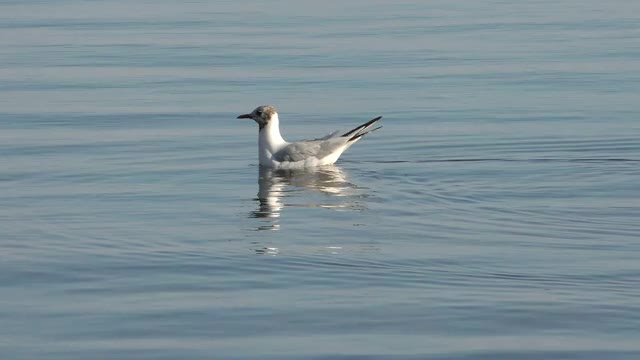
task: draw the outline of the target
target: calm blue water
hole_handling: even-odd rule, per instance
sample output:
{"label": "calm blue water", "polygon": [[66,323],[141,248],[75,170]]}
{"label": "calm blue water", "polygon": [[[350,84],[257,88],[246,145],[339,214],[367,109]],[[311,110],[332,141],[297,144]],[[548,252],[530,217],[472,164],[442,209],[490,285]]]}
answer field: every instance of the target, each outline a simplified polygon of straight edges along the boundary
{"label": "calm blue water", "polygon": [[[0,2],[0,359],[639,359],[640,352],[640,1],[536,1],[515,3],[496,1],[325,1],[315,4],[287,0],[268,2],[24,0]],[[384,128],[351,148],[335,166],[315,171],[273,172],[257,167],[257,126],[234,117],[267,102],[279,108],[285,138],[295,140],[350,128],[381,114]]]}

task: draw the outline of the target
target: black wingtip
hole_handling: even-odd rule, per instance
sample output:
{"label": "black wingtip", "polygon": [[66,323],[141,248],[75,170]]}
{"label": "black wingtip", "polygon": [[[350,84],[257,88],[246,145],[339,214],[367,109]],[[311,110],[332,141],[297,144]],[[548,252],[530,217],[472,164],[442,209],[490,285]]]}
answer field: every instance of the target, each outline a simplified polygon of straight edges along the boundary
{"label": "black wingtip", "polygon": [[346,137],[350,136],[355,133],[357,134],[359,132],[369,127],[373,124],[378,121],[383,117],[379,116],[357,127],[342,135],[340,136],[345,137]]}
{"label": "black wingtip", "polygon": [[355,141],[377,130],[383,127],[381,126],[378,127],[363,133],[360,133],[354,136],[348,140],[348,142]]}

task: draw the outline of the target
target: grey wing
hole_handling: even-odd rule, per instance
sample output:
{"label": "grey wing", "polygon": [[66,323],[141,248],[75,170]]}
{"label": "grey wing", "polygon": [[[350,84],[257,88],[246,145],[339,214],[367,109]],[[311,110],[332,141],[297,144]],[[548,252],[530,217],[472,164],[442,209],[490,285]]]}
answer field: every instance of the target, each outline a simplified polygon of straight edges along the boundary
{"label": "grey wing", "polygon": [[335,138],[331,138],[327,140],[310,140],[291,143],[274,155],[275,160],[282,162],[283,161],[293,162],[306,160],[310,157],[314,157],[320,159],[325,157],[333,153],[346,144],[346,138],[339,137]]}
{"label": "grey wing", "polygon": [[331,138],[339,136],[340,132],[341,131],[337,130],[333,132],[329,134],[328,134],[325,136],[315,139],[313,140],[327,140]]}

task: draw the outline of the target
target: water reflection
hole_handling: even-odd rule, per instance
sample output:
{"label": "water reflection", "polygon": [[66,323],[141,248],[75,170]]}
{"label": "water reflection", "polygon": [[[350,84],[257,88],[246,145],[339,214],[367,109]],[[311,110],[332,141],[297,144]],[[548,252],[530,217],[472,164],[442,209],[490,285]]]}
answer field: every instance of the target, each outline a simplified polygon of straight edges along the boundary
{"label": "water reflection", "polygon": [[292,170],[276,170],[260,167],[258,181],[259,187],[257,197],[259,203],[258,210],[252,211],[250,217],[269,220],[260,226],[256,230],[276,230],[280,228],[279,219],[284,207],[329,208],[340,210],[361,210],[364,204],[358,199],[365,195],[360,192],[364,189],[349,182],[345,171],[335,166],[324,166],[319,168]]}

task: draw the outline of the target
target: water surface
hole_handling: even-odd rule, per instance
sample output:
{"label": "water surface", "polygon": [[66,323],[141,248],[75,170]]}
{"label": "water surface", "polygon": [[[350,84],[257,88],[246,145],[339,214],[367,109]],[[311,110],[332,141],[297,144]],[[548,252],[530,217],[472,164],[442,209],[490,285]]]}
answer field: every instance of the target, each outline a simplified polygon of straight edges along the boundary
{"label": "water surface", "polygon": [[[0,348],[5,359],[522,359],[635,359],[640,357],[640,269],[638,259],[640,248],[640,61],[640,7],[629,1],[541,1],[518,4],[464,1],[444,2],[328,1],[314,5],[288,1],[263,2],[65,1],[3,1],[0,8]],[[355,126],[380,114],[384,128],[352,147],[335,166],[312,171],[271,171],[257,166],[257,126],[234,117],[266,102],[279,108],[285,139],[301,139]]]}

